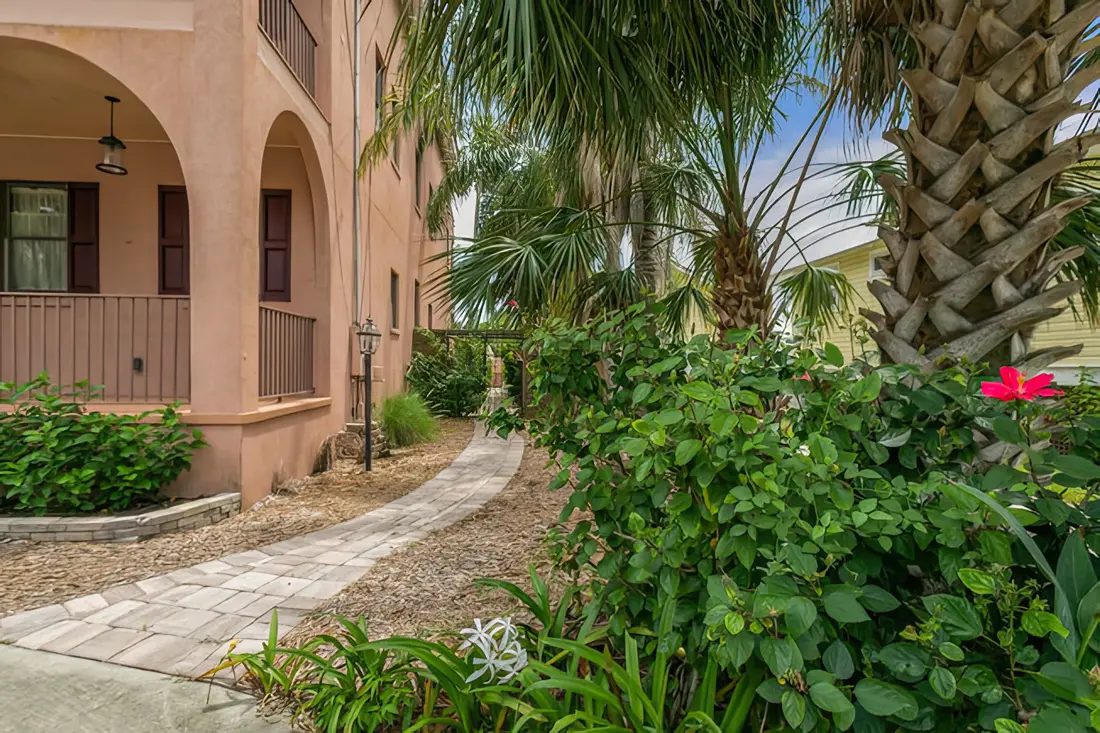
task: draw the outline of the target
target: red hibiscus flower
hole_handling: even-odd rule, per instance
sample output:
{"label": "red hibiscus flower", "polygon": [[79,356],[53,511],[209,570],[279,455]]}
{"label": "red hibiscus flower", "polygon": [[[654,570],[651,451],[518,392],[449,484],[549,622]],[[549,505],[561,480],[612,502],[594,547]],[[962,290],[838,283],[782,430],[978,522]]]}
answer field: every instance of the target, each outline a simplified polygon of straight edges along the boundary
{"label": "red hibiscus flower", "polygon": [[514,299],[512,299],[507,302],[507,306],[513,309],[517,309],[518,307],[518,302]]}
{"label": "red hibiscus flower", "polygon": [[1017,400],[1032,401],[1038,397],[1045,397],[1062,396],[1064,392],[1049,387],[1053,380],[1053,374],[1047,373],[1040,374],[1028,380],[1025,374],[1014,368],[1008,366],[1000,368],[1001,382],[991,381],[982,382],[981,391],[983,395],[1006,402]]}
{"label": "red hibiscus flower", "polygon": [[808,373],[804,373],[801,375],[797,375],[792,378],[795,380],[813,381],[811,377]]}

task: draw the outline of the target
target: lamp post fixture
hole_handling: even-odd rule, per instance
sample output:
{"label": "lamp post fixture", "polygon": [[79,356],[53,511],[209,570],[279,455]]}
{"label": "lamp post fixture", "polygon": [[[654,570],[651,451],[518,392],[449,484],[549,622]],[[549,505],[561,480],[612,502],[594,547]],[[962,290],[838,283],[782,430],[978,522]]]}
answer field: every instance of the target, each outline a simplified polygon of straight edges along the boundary
{"label": "lamp post fixture", "polygon": [[356,330],[361,354],[363,358],[364,372],[364,466],[365,472],[370,472],[372,467],[372,387],[371,361],[381,337],[381,333],[375,325],[372,319],[368,317],[365,323],[356,325]]}

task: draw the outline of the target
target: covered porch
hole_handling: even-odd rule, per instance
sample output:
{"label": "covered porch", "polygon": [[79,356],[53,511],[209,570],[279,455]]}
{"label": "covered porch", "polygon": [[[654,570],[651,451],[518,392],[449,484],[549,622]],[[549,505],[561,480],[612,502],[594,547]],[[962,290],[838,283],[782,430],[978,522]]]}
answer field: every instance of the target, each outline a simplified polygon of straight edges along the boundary
{"label": "covered porch", "polygon": [[[254,366],[253,398],[198,406],[202,412],[229,413],[246,406],[318,394],[317,363],[325,356],[316,326],[328,308],[327,276],[315,244],[314,199],[301,150],[301,133],[288,113],[278,117],[262,139],[262,159],[250,226],[238,226],[213,240],[191,235],[204,227],[192,214],[222,181],[212,181],[208,169],[184,176],[183,154],[144,101],[111,75],[84,59],[51,46],[15,38],[0,38],[0,107],[15,112],[0,119],[0,382],[21,384],[45,372],[56,385],[88,384],[86,396],[106,409],[193,402],[196,383],[240,378],[218,369],[229,354]],[[205,260],[215,263],[230,248],[254,258],[254,285],[242,293],[216,288]],[[110,134],[123,140],[120,163],[126,174],[112,175],[99,165],[108,149],[98,139]],[[238,301],[251,298],[253,314],[238,321],[233,313]]]}

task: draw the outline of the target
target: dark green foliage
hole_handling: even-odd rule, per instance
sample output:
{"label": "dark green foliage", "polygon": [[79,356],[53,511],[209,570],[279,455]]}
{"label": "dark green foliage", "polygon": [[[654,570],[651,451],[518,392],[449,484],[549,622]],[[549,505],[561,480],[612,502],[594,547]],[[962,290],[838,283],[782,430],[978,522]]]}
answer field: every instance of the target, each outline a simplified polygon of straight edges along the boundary
{"label": "dark green foliage", "polygon": [[421,396],[433,414],[442,416],[461,417],[475,413],[481,406],[489,386],[489,381],[482,343],[478,340],[452,339],[450,349],[437,337],[429,332],[422,332],[431,345],[431,350],[413,354],[406,376],[407,387]]}
{"label": "dark green foliage", "polygon": [[1072,414],[1078,416],[1094,415],[1100,417],[1100,386],[1096,385],[1087,369],[1082,371],[1079,383],[1065,388],[1064,406]]}
{"label": "dark green foliage", "polygon": [[83,383],[67,388],[51,385],[44,375],[24,385],[0,384],[0,403],[13,411],[0,413],[0,511],[29,512],[37,514],[118,511],[155,502],[162,489],[189,467],[193,453],[205,444],[200,431],[183,426],[174,406],[134,415],[92,412],[74,399],[86,400],[96,392]]}
{"label": "dark green foliage", "polygon": [[[653,316],[639,307],[578,329],[553,323],[532,335],[532,392],[540,414],[524,424],[536,442],[559,456],[563,468],[550,488],[572,487],[568,508],[592,513],[565,538],[562,560],[595,576],[593,592],[605,594],[610,637],[621,638],[630,628],[656,628],[667,605],[676,605],[671,630],[645,644],[643,658],[679,646],[698,675],[715,662],[730,681],[764,668],[750,717],[753,730],[787,726],[803,730],[968,730],[1001,728],[1028,713],[1081,720],[1100,702],[1079,669],[1091,669],[1098,659],[1083,639],[1100,609],[1094,548],[1100,548],[1097,449],[1100,421],[1072,422],[1056,404],[1001,402],[979,395],[979,373],[957,369],[924,376],[909,366],[846,365],[835,346],[818,351],[758,341],[749,333],[732,333],[726,349],[699,338],[685,344],[663,337]],[[1057,675],[1074,687],[1069,693],[1043,691]],[[502,410],[493,420],[505,430],[521,423]],[[1045,446],[1054,437],[1073,452],[1067,456]]]}
{"label": "dark green foliage", "polygon": [[384,435],[396,446],[405,446],[432,440],[437,436],[439,427],[438,422],[432,415],[422,398],[416,394],[401,394],[388,397],[382,403],[380,414],[380,422]]}

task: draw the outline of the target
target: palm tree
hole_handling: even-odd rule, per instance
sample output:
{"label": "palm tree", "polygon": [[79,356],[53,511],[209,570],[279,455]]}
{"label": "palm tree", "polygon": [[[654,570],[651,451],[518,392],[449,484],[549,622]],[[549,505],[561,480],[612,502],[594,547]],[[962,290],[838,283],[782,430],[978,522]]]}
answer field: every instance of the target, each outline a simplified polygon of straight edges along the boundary
{"label": "palm tree", "polygon": [[1091,63],[1094,40],[1083,41],[1100,14],[1096,0],[1010,0],[985,6],[964,0],[938,0],[918,3],[905,0],[833,0],[825,58],[835,59],[844,100],[863,123],[908,115],[908,127],[887,133],[905,158],[905,178],[887,175],[879,180],[897,204],[897,226],[882,226],[880,235],[890,251],[891,283],[871,283],[885,315],[872,315],[873,337],[889,361],[918,363],[927,369],[962,361],[1012,364],[1035,370],[1080,352],[1080,344],[1032,351],[1029,344],[1036,325],[1061,313],[1066,300],[1081,291],[1081,279],[1049,284],[1084,251],[1080,246],[1058,249],[1049,245],[1073,213],[1090,202],[1096,188],[1068,185],[1069,198],[1052,195],[1054,184],[1083,159],[1099,137],[1089,132],[1058,141],[1054,133],[1065,120],[1094,106],[1077,102],[1086,88],[1100,77],[1100,65]]}
{"label": "palm tree", "polygon": [[[601,180],[603,219],[608,228],[629,225],[634,254],[634,276],[644,289],[660,292],[672,274],[670,246],[684,235],[709,248],[713,303],[721,329],[769,328],[773,320],[771,290],[783,250],[790,246],[789,226],[801,179],[785,193],[776,179],[754,203],[745,196],[756,155],[777,114],[774,97],[797,79],[796,68],[806,61],[810,32],[803,22],[803,2],[779,0],[763,8],[730,0],[711,3],[668,3],[661,0],[548,0],[510,2],[429,0],[409,5],[406,42],[392,122],[373,147],[384,152],[386,136],[419,120],[447,119],[453,130],[466,130],[470,119],[490,110],[509,127],[543,143],[563,160],[599,162],[594,166],[577,165],[578,176]],[[686,221],[668,218],[669,201],[659,201],[649,185],[662,157],[670,151],[681,155],[704,180],[709,199],[677,201],[679,211],[692,210]],[[768,212],[784,213],[772,197],[786,193],[791,205],[766,237],[761,228]],[[612,246],[604,260],[609,274],[617,268]],[[695,215],[706,218],[700,227],[692,219]]]}

